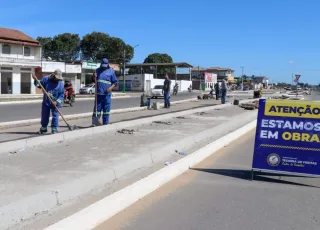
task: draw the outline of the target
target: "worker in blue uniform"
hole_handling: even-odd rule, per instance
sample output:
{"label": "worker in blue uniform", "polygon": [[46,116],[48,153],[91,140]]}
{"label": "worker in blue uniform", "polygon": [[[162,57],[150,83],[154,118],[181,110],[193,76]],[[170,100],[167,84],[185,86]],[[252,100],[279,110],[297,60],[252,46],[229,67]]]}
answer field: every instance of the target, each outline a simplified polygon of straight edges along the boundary
{"label": "worker in blue uniform", "polygon": [[[43,96],[42,108],[41,117],[41,127],[39,133],[42,134],[47,133],[47,128],[49,121],[50,116],[50,112],[52,112],[52,116],[51,129],[52,133],[54,134],[58,132],[59,120],[59,114],[56,107],[61,107],[63,101],[64,95],[64,87],[62,73],[61,69],[57,69],[51,75],[45,76],[39,81],[45,90],[46,90],[53,102],[53,104],[45,93]],[[35,79],[35,75],[33,74],[34,84],[37,88],[41,88],[39,84]]]}
{"label": "worker in blue uniform", "polygon": [[112,92],[113,88],[117,85],[117,79],[114,71],[109,65],[108,59],[107,58],[103,58],[100,67],[96,70],[94,74],[93,81],[97,80],[97,102],[94,104],[97,104],[97,110],[95,106],[94,105],[94,110],[92,118],[92,123],[93,127],[95,124],[94,120],[95,118],[96,116],[99,120],[102,114],[103,125],[107,125],[109,122],[110,113],[111,105],[111,100]]}

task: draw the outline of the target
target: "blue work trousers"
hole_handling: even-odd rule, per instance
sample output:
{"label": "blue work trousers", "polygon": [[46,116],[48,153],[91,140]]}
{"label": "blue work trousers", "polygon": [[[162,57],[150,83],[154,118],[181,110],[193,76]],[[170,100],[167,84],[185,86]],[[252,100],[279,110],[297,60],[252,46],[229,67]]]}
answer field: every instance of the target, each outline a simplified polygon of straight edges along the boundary
{"label": "blue work trousers", "polygon": [[50,114],[50,110],[52,114],[52,118],[51,125],[52,130],[57,130],[59,125],[59,115],[58,111],[54,106],[43,103],[42,105],[41,120],[41,124],[42,128],[47,128],[49,122]]}
{"label": "blue work trousers", "polygon": [[225,104],[226,102],[226,98],[227,90],[221,90],[221,104]]}
{"label": "blue work trousers", "polygon": [[165,108],[170,107],[170,92],[166,91],[168,92],[164,92],[164,102]]}
{"label": "blue work trousers", "polygon": [[97,95],[97,103],[95,103],[95,105],[97,104],[97,115],[96,112],[96,108],[94,105],[94,109],[92,119],[92,124],[94,124],[94,121],[95,117],[99,117],[97,118],[100,119],[102,114],[102,117],[103,125],[105,125],[109,124],[109,120],[111,105],[111,96],[109,95]]}

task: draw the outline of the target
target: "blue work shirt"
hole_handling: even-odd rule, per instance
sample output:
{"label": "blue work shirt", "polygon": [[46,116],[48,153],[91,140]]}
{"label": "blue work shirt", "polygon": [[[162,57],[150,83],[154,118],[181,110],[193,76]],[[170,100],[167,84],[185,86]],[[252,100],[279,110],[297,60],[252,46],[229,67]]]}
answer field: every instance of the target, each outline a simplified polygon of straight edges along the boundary
{"label": "blue work shirt", "polygon": [[[40,82],[43,87],[48,93],[53,101],[57,102],[57,106],[60,107],[63,101],[64,97],[64,86],[63,81],[60,80],[56,82],[50,79],[50,76],[44,76],[40,81]],[[43,103],[47,105],[47,106],[51,106],[52,104],[47,95],[44,92],[43,99]],[[37,81],[34,81],[34,84],[36,87],[41,89],[41,88]]]}
{"label": "blue work shirt", "polygon": [[104,70],[104,69],[100,67],[101,68],[96,69],[97,77],[97,94],[100,95],[104,95],[111,96],[112,92],[109,92],[108,94],[107,89],[112,85],[116,85],[118,81],[117,80],[114,70],[111,68],[110,67]]}

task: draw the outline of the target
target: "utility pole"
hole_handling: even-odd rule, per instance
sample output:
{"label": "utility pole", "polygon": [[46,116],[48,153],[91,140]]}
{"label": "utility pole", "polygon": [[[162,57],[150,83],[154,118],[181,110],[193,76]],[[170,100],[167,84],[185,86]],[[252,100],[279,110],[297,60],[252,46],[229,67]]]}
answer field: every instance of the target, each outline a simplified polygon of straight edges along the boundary
{"label": "utility pole", "polygon": [[239,67],[242,69],[242,73],[241,77],[242,81],[241,86],[241,90],[245,89],[244,88],[243,84],[244,84],[243,80],[244,74],[244,67]]}
{"label": "utility pole", "polygon": [[125,76],[126,62],[126,52],[124,47],[123,54],[123,88],[122,90],[124,94],[126,91]]}
{"label": "utility pole", "polygon": [[200,78],[199,77],[200,81],[200,89],[199,87],[200,91],[202,91],[201,78],[200,68],[198,64],[198,74]]}

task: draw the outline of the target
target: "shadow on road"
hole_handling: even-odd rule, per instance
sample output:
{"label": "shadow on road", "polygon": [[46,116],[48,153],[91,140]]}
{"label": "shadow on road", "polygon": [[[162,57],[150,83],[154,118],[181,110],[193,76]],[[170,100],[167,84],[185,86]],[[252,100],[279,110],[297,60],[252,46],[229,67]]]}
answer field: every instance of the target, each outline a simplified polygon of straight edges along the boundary
{"label": "shadow on road", "polygon": [[[259,181],[264,182],[275,183],[292,185],[309,187],[320,188],[319,186],[309,185],[291,181],[283,180],[282,181],[281,177],[290,178],[306,178],[304,179],[310,178],[315,179],[317,178],[304,176],[295,175],[291,175],[275,173],[261,172],[254,172],[254,181]],[[247,180],[251,180],[252,172],[251,170],[226,169],[210,169],[194,168],[189,169],[192,170],[209,173],[225,176],[240,179]],[[278,177],[278,179],[276,178],[270,178],[273,177]]]}

